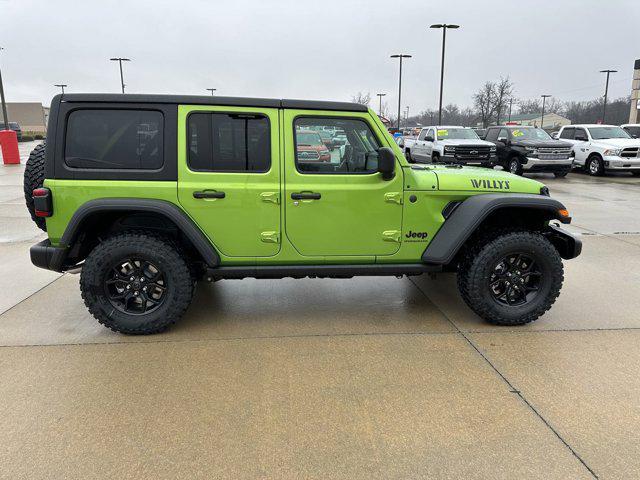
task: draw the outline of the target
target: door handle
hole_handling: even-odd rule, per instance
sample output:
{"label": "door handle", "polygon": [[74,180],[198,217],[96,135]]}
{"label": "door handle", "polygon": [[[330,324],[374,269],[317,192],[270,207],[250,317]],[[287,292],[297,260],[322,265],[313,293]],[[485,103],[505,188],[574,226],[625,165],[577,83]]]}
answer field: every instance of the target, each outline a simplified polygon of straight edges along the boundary
{"label": "door handle", "polygon": [[295,193],[292,193],[290,197],[294,200],[318,200],[322,197],[320,193],[310,192],[299,192]]}
{"label": "door handle", "polygon": [[194,191],[193,193],[193,197],[197,199],[218,199],[225,198],[225,192],[212,190],[205,190],[203,191]]}

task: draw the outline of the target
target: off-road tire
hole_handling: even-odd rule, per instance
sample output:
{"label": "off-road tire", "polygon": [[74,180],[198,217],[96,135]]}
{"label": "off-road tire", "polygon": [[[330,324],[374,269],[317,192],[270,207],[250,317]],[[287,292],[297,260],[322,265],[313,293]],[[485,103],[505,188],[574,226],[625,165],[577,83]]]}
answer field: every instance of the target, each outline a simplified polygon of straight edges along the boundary
{"label": "off-road tire", "polygon": [[597,155],[591,155],[587,160],[585,164],[585,168],[588,174],[592,176],[600,176],[604,175],[604,165],[602,159]]}
{"label": "off-road tire", "polygon": [[46,223],[45,218],[36,216],[32,193],[34,189],[42,187],[45,177],[45,151],[46,141],[32,149],[26,164],[24,173],[23,184],[26,205],[32,219],[38,228],[46,232]]}
{"label": "off-road tire", "polygon": [[[522,325],[535,320],[551,308],[558,296],[564,279],[562,260],[554,246],[541,233],[529,231],[501,232],[487,232],[483,237],[477,238],[477,244],[468,249],[458,267],[458,287],[465,303],[478,315],[489,323],[509,326]],[[523,252],[533,257],[543,270],[538,293],[527,304],[516,306],[506,306],[499,303],[490,295],[489,282],[493,266],[503,257],[514,252]]]}
{"label": "off-road tire", "polygon": [[[184,256],[171,240],[151,232],[125,232],[108,238],[100,243],[89,255],[83,265],[80,280],[80,286],[82,297],[89,311],[102,325],[120,333],[145,335],[162,332],[181,318],[191,302],[195,285],[193,273]],[[158,266],[166,278],[166,297],[161,305],[151,312],[135,315],[117,310],[109,300],[105,286],[106,277],[116,262],[129,256],[143,258]]]}
{"label": "off-road tire", "polygon": [[523,168],[522,163],[519,158],[520,157],[514,156],[510,158],[509,159],[506,166],[506,170],[511,173],[517,175],[522,176],[523,172]]}

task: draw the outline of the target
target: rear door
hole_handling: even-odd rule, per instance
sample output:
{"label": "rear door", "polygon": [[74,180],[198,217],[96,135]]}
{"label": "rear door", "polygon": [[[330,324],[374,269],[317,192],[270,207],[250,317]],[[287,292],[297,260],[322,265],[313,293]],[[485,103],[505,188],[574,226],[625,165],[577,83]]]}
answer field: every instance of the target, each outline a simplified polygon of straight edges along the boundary
{"label": "rear door", "polygon": [[207,106],[184,106],[179,106],[178,179],[178,195],[180,203],[213,243],[222,255],[230,257],[264,257],[276,255],[280,249],[280,155],[278,110],[265,108]]}
{"label": "rear door", "polygon": [[[287,237],[297,251],[304,256],[360,256],[365,257],[391,255],[399,249],[402,219],[402,195],[403,189],[402,170],[397,164],[395,178],[385,181],[377,170],[377,149],[386,144],[378,127],[370,121],[368,114],[351,112],[347,113],[292,110],[285,110],[284,116],[285,154],[285,193],[283,197]],[[330,160],[311,159],[303,155],[308,132],[329,126],[345,131],[347,142],[342,148],[332,150]]]}

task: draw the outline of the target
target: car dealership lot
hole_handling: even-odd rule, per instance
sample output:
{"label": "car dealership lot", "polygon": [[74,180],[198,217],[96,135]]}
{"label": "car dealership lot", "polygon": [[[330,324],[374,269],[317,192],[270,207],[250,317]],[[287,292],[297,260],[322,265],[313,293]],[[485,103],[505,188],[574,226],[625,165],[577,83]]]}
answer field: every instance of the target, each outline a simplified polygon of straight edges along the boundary
{"label": "car dealership lot", "polygon": [[[44,236],[31,222],[23,203],[20,166],[0,168],[0,328],[0,478],[422,478],[637,478],[640,474],[637,446],[640,441],[640,298],[637,285],[640,278],[640,179],[623,174],[600,178],[571,173],[565,180],[536,174],[569,209],[574,219],[572,231],[583,234],[584,255],[566,264],[566,284],[555,307],[538,321],[523,327],[506,328],[487,325],[470,312],[456,293],[454,276],[385,278],[226,281],[199,285],[194,303],[183,320],[167,333],[145,337],[120,336],[102,327],[88,314],[78,294],[78,275],[60,275],[31,266],[27,248]],[[35,145],[20,144],[23,155]]]}

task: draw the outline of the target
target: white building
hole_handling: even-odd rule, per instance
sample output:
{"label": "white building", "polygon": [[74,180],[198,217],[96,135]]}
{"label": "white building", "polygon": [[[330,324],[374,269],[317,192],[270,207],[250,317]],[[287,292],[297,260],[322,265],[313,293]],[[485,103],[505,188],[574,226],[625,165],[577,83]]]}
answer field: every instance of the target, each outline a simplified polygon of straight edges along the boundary
{"label": "white building", "polygon": [[544,119],[544,125],[542,125],[542,113],[512,115],[510,121],[505,121],[505,124],[509,125],[532,126],[548,129],[556,129],[562,126],[571,124],[570,120],[555,113],[549,113],[545,112]]}

